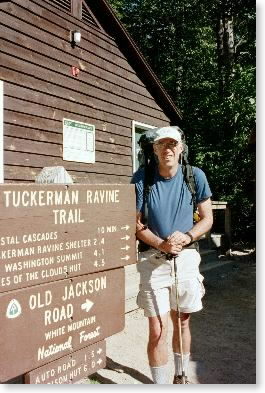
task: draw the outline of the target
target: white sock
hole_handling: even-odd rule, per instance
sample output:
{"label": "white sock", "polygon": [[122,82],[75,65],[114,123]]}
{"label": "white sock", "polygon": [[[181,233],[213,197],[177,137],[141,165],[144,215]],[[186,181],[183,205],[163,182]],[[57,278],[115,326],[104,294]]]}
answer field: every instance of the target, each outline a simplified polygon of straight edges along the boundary
{"label": "white sock", "polygon": [[150,367],[151,372],[154,384],[168,384],[168,378],[169,380],[168,371],[168,366],[166,363],[165,365],[156,367]]}
{"label": "white sock", "polygon": [[[182,374],[181,356],[182,355],[178,353],[174,353],[175,371],[175,375],[178,376],[178,375],[181,376]],[[188,370],[189,361],[190,357],[190,353],[184,353],[183,356],[183,368],[185,372],[185,376],[187,376]]]}

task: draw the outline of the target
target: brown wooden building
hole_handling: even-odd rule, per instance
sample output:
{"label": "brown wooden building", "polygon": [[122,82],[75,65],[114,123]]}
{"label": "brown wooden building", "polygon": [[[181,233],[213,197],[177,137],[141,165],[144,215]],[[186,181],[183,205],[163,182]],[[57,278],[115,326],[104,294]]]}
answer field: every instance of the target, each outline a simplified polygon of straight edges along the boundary
{"label": "brown wooden building", "polygon": [[[33,182],[43,167],[63,166],[71,176],[75,183],[129,183],[132,173],[137,167],[137,140],[142,130],[157,126],[180,123],[180,113],[146,62],[135,44],[117,18],[106,0],[13,0],[0,2],[0,27],[1,31],[0,62],[0,182]],[[81,32],[81,41],[75,45],[72,40],[74,31]],[[87,151],[93,155],[86,161]]]}
{"label": "brown wooden building", "polygon": [[[44,167],[64,167],[75,183],[114,184],[128,184],[133,173],[137,168],[137,142],[143,130],[167,124],[179,125],[181,121],[180,113],[137,47],[117,18],[106,0],[0,0],[0,183],[24,183],[34,182]],[[135,265],[128,265],[126,269],[126,286],[127,310],[135,306],[135,296],[137,292],[136,269]],[[225,226],[225,232],[230,240],[230,213],[226,205],[218,203],[213,208],[225,210],[227,218]],[[73,38],[74,32],[81,32],[81,42],[74,44]]]}

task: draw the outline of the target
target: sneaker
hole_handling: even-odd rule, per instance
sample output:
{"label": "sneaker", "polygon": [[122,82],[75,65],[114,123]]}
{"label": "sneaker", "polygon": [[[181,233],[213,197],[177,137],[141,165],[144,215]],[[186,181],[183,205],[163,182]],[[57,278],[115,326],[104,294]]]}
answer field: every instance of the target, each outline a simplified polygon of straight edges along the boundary
{"label": "sneaker", "polygon": [[[174,384],[182,384],[182,376],[174,376],[173,383]],[[188,381],[187,377],[185,377],[185,384],[190,384],[192,383]]]}

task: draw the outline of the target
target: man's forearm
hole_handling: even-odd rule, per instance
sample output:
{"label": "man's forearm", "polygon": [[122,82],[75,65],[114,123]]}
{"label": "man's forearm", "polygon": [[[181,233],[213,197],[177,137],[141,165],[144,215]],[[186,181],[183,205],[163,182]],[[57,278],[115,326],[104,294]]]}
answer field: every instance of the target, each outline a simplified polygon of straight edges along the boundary
{"label": "man's forearm", "polygon": [[142,228],[137,230],[136,235],[137,239],[142,241],[150,246],[154,248],[159,249],[159,246],[163,243],[163,239],[162,239],[154,234],[153,232],[146,227],[142,227]]}
{"label": "man's forearm", "polygon": [[182,245],[172,244],[166,240],[164,240],[154,234],[153,232],[143,225],[138,223],[137,225],[137,229],[136,234],[137,239],[141,240],[148,245],[165,253],[165,254],[169,254],[176,255],[182,250]]}
{"label": "man's forearm", "polygon": [[192,235],[193,239],[193,240],[197,240],[201,238],[201,236],[202,236],[210,230],[212,226],[212,219],[210,218],[203,218],[198,222],[197,222],[189,232]]}

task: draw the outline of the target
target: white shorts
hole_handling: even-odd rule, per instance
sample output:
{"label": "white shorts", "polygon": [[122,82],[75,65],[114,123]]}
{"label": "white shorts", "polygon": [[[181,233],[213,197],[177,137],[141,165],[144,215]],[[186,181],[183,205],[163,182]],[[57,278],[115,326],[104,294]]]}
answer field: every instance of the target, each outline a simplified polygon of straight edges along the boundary
{"label": "white shorts", "polygon": [[176,257],[177,270],[175,278],[174,261],[165,259],[160,252],[153,250],[149,250],[140,254],[137,267],[140,274],[140,290],[137,299],[137,303],[139,307],[144,309],[144,315],[150,317],[165,314],[171,310],[177,310],[176,297],[176,281],[178,290],[179,310],[183,313],[192,313],[200,310],[203,308],[201,300],[205,293],[203,282],[203,277],[199,271],[199,266],[201,258],[199,253],[194,249],[185,249]]}

